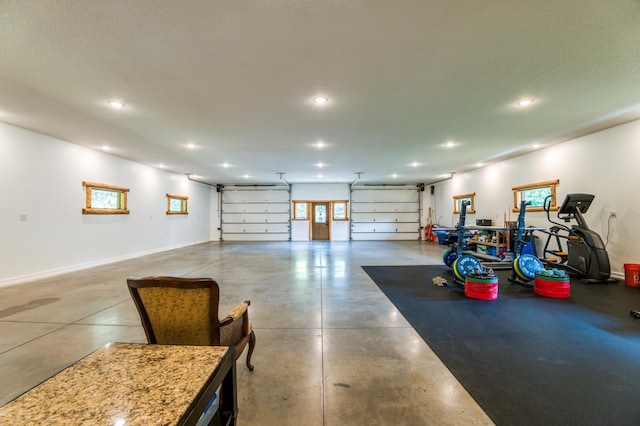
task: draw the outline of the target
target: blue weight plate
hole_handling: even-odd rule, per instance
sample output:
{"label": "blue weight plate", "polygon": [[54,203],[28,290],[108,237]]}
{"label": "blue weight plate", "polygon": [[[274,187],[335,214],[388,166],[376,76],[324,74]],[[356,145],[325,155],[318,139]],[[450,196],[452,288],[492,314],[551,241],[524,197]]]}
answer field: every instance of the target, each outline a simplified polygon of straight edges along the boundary
{"label": "blue weight plate", "polygon": [[464,281],[465,276],[475,272],[478,270],[482,271],[484,269],[481,263],[478,259],[473,256],[469,255],[462,255],[454,261],[453,265],[454,273],[459,280]]}
{"label": "blue weight plate", "polygon": [[544,268],[544,266],[540,260],[536,257],[530,254],[524,254],[515,259],[514,268],[517,274],[521,279],[529,281],[534,279],[536,273]]}
{"label": "blue weight plate", "polygon": [[457,256],[456,250],[455,250],[451,248],[446,251],[445,252],[443,256],[443,262],[444,262],[446,266],[451,267]]}

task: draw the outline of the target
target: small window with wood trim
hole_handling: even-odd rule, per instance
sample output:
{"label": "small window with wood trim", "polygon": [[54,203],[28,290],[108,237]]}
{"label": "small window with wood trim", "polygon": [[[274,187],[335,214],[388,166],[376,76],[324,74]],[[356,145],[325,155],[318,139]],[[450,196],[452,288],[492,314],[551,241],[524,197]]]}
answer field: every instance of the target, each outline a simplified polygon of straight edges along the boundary
{"label": "small window with wood trim", "polygon": [[294,206],[293,215],[293,220],[309,220],[309,203],[306,201],[293,201]]}
{"label": "small window with wood trim", "polygon": [[167,201],[167,209],[166,214],[169,215],[184,214],[184,215],[188,214],[188,210],[187,206],[188,198],[187,196],[171,194],[166,193]]}
{"label": "small window with wood trim", "polygon": [[469,202],[466,209],[466,213],[472,214],[476,214],[475,207],[475,193],[468,193],[466,194],[453,195],[454,207],[454,214],[460,214],[461,212],[462,203],[465,201]]}
{"label": "small window with wood trim", "polygon": [[86,190],[86,207],[82,209],[82,214],[129,214],[127,207],[127,194],[130,190],[127,188],[101,183],[89,182],[83,181],[82,183]]}
{"label": "small window with wood trim", "polygon": [[332,204],[332,209],[333,213],[332,218],[337,221],[344,220],[348,220],[347,207],[347,201],[333,201]]}
{"label": "small window with wood trim", "polygon": [[514,200],[513,212],[519,212],[521,203],[523,201],[529,202],[526,209],[528,211],[544,211],[545,201],[548,197],[550,201],[548,202],[550,210],[558,210],[556,195],[556,189],[559,183],[559,180],[553,180],[549,181],[539,182],[512,187]]}

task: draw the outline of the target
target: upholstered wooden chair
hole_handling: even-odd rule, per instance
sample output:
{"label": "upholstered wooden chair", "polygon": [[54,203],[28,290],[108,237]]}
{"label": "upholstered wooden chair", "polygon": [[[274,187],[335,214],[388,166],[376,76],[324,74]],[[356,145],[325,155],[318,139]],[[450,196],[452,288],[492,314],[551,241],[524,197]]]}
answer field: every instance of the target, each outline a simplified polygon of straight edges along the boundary
{"label": "upholstered wooden chair", "polygon": [[127,279],[128,287],[141,319],[148,343],[155,344],[234,346],[236,350],[236,359],[240,357],[248,342],[249,346],[246,361],[247,368],[252,371],[254,367],[250,361],[255,345],[255,335],[248,317],[249,300],[237,305],[224,319],[220,320],[218,315],[219,289],[217,282],[210,278],[184,278],[164,276],[153,277],[133,277]]}

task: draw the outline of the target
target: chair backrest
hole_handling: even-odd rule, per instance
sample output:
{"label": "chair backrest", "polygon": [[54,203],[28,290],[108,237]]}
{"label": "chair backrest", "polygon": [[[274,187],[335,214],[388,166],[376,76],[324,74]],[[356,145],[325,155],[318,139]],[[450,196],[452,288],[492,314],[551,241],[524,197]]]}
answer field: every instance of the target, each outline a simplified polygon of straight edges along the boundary
{"label": "chair backrest", "polygon": [[155,277],[128,278],[127,282],[129,290],[140,315],[148,342],[154,344],[209,345],[220,345],[220,323],[218,315],[219,293],[219,286],[212,278],[185,278],[162,276]]}

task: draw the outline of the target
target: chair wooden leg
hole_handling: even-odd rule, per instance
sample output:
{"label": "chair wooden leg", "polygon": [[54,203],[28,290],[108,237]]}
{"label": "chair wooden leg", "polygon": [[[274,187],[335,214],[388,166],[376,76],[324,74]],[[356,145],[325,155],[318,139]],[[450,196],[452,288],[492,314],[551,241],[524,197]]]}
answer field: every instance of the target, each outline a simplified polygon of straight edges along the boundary
{"label": "chair wooden leg", "polygon": [[250,362],[251,357],[255,346],[256,340],[254,330],[252,330],[249,336],[249,344],[248,351],[246,359],[246,363],[247,367],[250,371],[254,371],[254,367]]}

